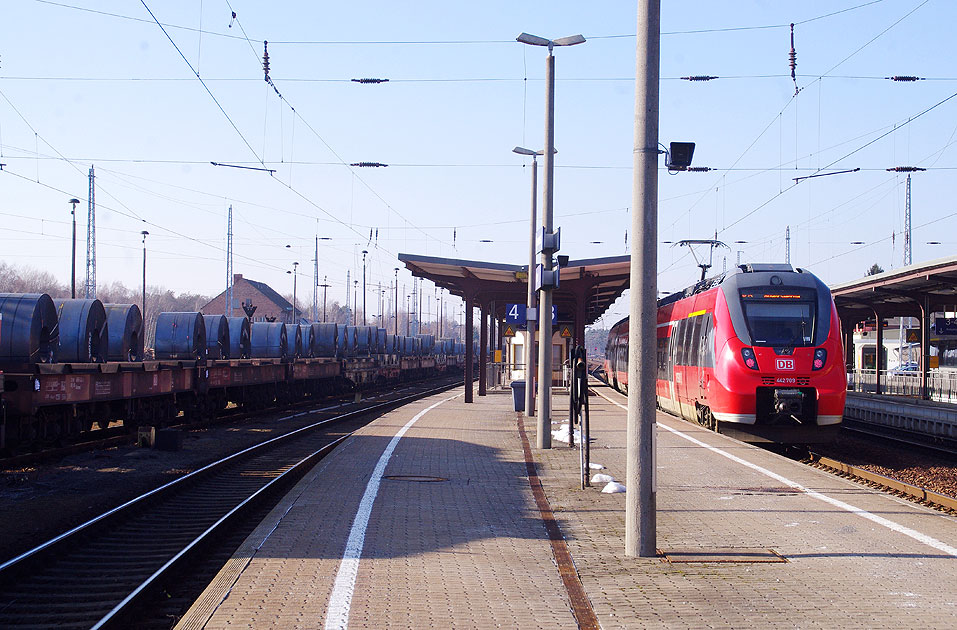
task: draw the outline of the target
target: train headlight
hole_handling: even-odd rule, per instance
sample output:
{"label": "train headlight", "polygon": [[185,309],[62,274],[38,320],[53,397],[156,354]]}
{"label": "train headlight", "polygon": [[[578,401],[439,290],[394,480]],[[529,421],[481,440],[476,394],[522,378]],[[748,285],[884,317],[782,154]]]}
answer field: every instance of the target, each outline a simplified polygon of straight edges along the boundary
{"label": "train headlight", "polygon": [[819,348],[814,351],[812,362],[812,371],[821,370],[825,366],[827,358],[827,352],[824,348]]}
{"label": "train headlight", "polygon": [[752,348],[746,347],[741,349],[741,353],[743,361],[746,367],[752,370],[757,370],[759,369],[755,354]]}

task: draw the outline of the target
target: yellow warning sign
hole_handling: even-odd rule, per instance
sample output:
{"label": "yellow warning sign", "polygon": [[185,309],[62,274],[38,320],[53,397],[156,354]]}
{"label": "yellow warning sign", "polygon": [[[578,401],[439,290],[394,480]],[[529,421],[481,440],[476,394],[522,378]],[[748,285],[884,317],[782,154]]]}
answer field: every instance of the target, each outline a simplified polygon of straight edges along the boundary
{"label": "yellow warning sign", "polygon": [[906,341],[909,343],[915,342],[920,342],[920,337],[918,329],[908,329],[906,335]]}
{"label": "yellow warning sign", "polygon": [[515,335],[515,329],[512,325],[508,324],[510,325],[506,325],[503,331],[503,336],[508,337],[514,337]]}
{"label": "yellow warning sign", "polygon": [[562,327],[560,335],[563,338],[570,338],[573,336],[571,331],[570,326],[566,325]]}

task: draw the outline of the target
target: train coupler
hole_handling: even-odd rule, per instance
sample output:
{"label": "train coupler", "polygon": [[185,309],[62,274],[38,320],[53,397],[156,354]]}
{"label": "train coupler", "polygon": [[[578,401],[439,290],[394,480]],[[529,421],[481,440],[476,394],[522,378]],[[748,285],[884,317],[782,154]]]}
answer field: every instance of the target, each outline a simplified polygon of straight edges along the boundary
{"label": "train coupler", "polygon": [[790,415],[800,423],[800,418],[803,414],[804,404],[804,393],[799,389],[775,389],[773,399],[773,409],[778,414]]}

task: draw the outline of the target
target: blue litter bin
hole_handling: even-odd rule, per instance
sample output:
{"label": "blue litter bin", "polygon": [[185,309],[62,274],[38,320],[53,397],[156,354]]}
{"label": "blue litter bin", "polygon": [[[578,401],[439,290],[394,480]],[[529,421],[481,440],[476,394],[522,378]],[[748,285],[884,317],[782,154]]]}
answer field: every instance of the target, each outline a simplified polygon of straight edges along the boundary
{"label": "blue litter bin", "polygon": [[511,382],[510,386],[512,390],[513,398],[513,407],[516,412],[520,411],[525,412],[525,394],[526,382],[523,380],[515,380]]}

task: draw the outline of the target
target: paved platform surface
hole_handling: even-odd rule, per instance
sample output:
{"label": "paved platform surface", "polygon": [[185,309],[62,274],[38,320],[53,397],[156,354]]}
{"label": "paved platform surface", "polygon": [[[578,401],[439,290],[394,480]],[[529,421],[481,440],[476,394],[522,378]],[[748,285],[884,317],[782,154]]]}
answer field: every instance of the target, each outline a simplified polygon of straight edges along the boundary
{"label": "paved platform surface", "polygon": [[[579,626],[529,482],[521,436],[509,392],[494,392],[467,405],[451,392],[392,411],[356,434],[307,475],[249,538],[176,627],[205,628],[575,628]],[[557,441],[549,451],[531,451],[550,507],[557,519],[586,596],[601,628],[956,628],[957,619],[957,519],[742,444],[664,414],[658,414],[657,545],[669,559],[624,557],[624,494],[601,494],[602,484],[580,490],[578,452]],[[625,398],[602,387],[604,397],[591,396],[592,458],[621,482],[625,477]],[[555,419],[567,415],[564,397],[555,396]],[[525,419],[529,442],[535,444],[534,419]]]}

